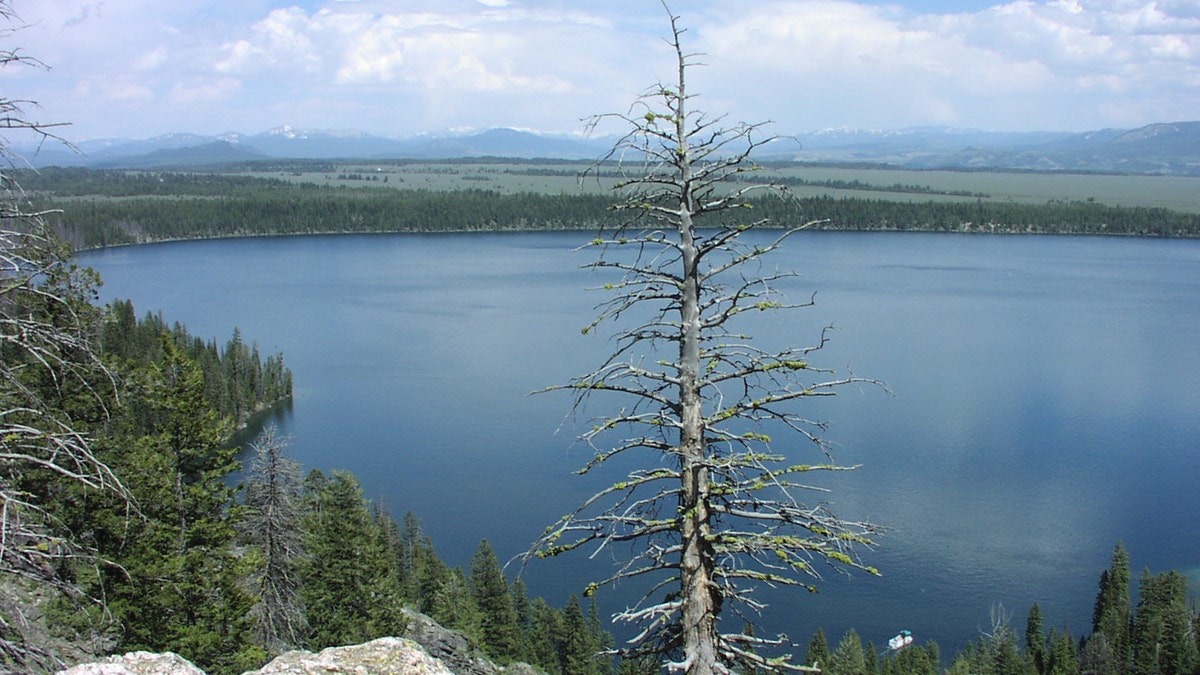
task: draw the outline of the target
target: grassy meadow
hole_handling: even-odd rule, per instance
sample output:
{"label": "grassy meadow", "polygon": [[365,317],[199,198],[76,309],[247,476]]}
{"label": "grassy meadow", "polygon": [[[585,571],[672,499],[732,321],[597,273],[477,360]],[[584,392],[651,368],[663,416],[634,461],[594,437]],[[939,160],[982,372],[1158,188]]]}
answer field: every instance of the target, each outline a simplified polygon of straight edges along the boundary
{"label": "grassy meadow", "polygon": [[[798,197],[822,196],[923,202],[930,201],[973,202],[978,200],[1040,205],[1052,201],[1092,201],[1111,206],[1157,208],[1200,214],[1200,177],[1056,173],[923,170],[837,165],[769,165],[753,178],[786,182]],[[383,160],[334,163],[319,170],[298,166],[292,170],[239,172],[248,175],[322,185],[444,191],[471,189],[495,191],[504,194],[528,193],[553,194],[601,193],[610,190],[616,179],[616,167],[608,166],[585,176],[595,166],[586,162],[525,162],[494,160],[431,162]]]}

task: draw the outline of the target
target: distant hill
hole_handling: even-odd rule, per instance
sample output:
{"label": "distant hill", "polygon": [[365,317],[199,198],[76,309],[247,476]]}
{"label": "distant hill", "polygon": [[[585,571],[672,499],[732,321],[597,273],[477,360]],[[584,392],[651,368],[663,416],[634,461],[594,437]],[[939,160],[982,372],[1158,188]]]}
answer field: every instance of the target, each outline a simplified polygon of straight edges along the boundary
{"label": "distant hill", "polygon": [[801,161],[882,162],[904,167],[926,169],[942,168],[961,169],[1052,171],[1185,175],[1200,175],[1200,122],[1179,122],[1167,124],[1154,124],[1131,130],[1111,129],[1082,133],[1051,132],[1001,133],[939,128],[922,128],[890,132],[835,131],[800,135],[801,150],[785,154],[790,159]]}
{"label": "distant hill", "polygon": [[117,157],[92,163],[93,168],[152,169],[182,169],[219,166],[248,161],[267,159],[267,156],[224,140],[204,142],[196,146],[157,149],[145,154]]}
{"label": "distant hill", "polygon": [[[805,162],[874,163],[919,169],[1014,170],[1190,175],[1200,175],[1200,121],[1152,124],[1136,129],[1109,129],[1083,133],[1057,132],[1001,133],[943,127],[922,127],[891,131],[833,129],[807,133],[765,145],[759,158]],[[475,134],[386,138],[359,131],[302,130],[286,126],[251,136],[234,133],[212,136],[174,134],[143,140],[107,139],[80,143],[81,155],[48,146],[40,150],[16,148],[34,166],[81,166],[136,169],[206,167],[258,159],[443,159],[491,157],[524,159],[587,160],[601,157],[612,139],[582,139],[510,129],[493,129]]]}

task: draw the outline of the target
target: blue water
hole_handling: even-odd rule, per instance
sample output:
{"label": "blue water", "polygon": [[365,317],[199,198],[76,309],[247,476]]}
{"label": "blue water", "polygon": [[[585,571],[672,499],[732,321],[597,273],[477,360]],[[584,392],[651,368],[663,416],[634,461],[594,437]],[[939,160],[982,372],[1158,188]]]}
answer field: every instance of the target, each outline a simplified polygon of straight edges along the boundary
{"label": "blue water", "polygon": [[[1200,242],[1133,239],[975,236],[901,233],[801,233],[770,264],[802,274],[783,288],[794,301],[816,294],[817,306],[753,324],[755,335],[775,345],[811,343],[826,324],[836,326],[831,342],[812,363],[885,381],[890,392],[868,386],[845,389],[837,398],[808,403],[810,416],[829,421],[838,461],[863,468],[828,480],[828,500],[839,515],[889,527],[877,550],[862,552],[883,578],[824,573],[820,593],[766,591],[771,604],[759,634],[783,631],[803,645],[820,625],[834,641],[850,626],[878,646],[902,627],[951,653],[989,624],[989,608],[1002,603],[1019,628],[1031,603],[1039,602],[1048,625],[1087,633],[1098,579],[1117,540],[1128,548],[1135,571],[1180,569],[1200,587]],[[590,454],[571,440],[586,416],[567,418],[568,396],[528,394],[597,366],[611,347],[606,335],[581,336],[604,292],[586,290],[614,279],[579,269],[591,254],[574,250],[586,236],[556,233],[297,237],[175,243],[87,253],[80,259],[102,273],[104,299],[131,298],[139,312],[160,310],[198,336],[225,341],[236,326],[265,353],[282,351],[297,380],[295,404],[276,416],[296,459],[312,468],[353,470],[371,498],[383,498],[393,513],[416,512],[448,562],[465,566],[480,539],[488,537],[501,557],[517,555],[549,524],[616,475],[573,476]],[[523,574],[532,591],[560,605],[611,561],[576,557],[536,563]],[[602,612],[616,611],[637,589],[625,586],[599,598]],[[798,441],[777,446],[808,462],[817,459]]]}

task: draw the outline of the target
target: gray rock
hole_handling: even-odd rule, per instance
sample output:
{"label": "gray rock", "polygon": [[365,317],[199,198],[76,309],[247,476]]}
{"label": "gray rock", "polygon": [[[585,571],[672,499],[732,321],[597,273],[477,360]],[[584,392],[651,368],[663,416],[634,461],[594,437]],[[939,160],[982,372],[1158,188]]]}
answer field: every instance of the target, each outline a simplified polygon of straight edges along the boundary
{"label": "gray rock", "polygon": [[445,628],[426,615],[405,609],[407,624],[404,636],[421,645],[429,655],[443,662],[454,675],[497,675],[501,671],[491,662],[460,633]]}
{"label": "gray rock", "polygon": [[[502,669],[491,662],[462,634],[442,627],[431,618],[413,611],[406,611],[408,625],[402,638],[391,637],[377,639],[361,645],[327,648],[316,654],[306,651],[293,651],[281,655],[262,668],[243,675],[451,675],[543,675],[540,671],[526,664],[516,663]],[[187,660],[173,653],[157,654],[136,652],[120,656],[114,656],[61,671],[58,675],[205,675]]]}
{"label": "gray rock", "polygon": [[202,671],[181,656],[173,653],[156,654],[147,652],[134,652],[119,656],[111,656],[96,662],[77,665],[64,671],[59,671],[58,675],[205,675]]}
{"label": "gray rock", "polygon": [[392,638],[381,638],[361,645],[328,648],[317,654],[305,651],[292,651],[279,656],[261,669],[245,675],[381,675],[453,675],[442,663],[428,654],[416,643],[408,639]]}

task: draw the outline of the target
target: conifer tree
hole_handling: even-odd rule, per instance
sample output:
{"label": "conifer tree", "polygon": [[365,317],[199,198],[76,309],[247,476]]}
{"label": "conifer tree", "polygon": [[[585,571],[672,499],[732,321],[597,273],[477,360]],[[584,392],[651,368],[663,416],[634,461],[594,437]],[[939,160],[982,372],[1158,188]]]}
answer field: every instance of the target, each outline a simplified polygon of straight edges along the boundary
{"label": "conifer tree", "polygon": [[306,495],[305,546],[308,556],[301,568],[302,598],[309,610],[310,648],[315,649],[366,642],[375,638],[402,634],[404,628],[403,603],[395,565],[382,543],[381,536],[355,475],[342,471],[334,471],[327,479],[319,470],[313,470],[305,480]]}
{"label": "conifer tree", "polygon": [[460,567],[454,567],[444,576],[431,601],[429,615],[441,625],[461,633],[477,646],[483,646],[483,616],[477,605],[466,576]]}
{"label": "conifer tree", "polygon": [[233,449],[224,443],[229,427],[205,399],[203,376],[198,365],[181,352],[169,338],[161,340],[161,361],[128,373],[125,379],[134,397],[146,401],[142,408],[133,412],[142,418],[122,426],[139,431],[113,445],[113,456],[140,507],[138,517],[125,524],[111,511],[120,504],[93,509],[91,521],[99,545],[121,568],[102,568],[97,582],[121,627],[118,650],[174,651],[214,673],[239,672],[255,665],[264,653],[252,645],[249,612],[254,600],[241,585],[250,572],[247,559],[233,554],[236,532],[225,515],[232,503],[233,492],[226,477],[239,467]]}
{"label": "conifer tree", "polygon": [[560,637],[563,632],[562,617],[560,612],[547,604],[543,598],[537,597],[530,604],[530,628],[528,638],[528,662],[551,675],[562,675],[562,657],[560,647]]}
{"label": "conifer tree", "polygon": [[1155,575],[1146,570],[1142,575],[1139,587],[1139,599],[1133,629],[1133,672],[1137,675],[1187,675],[1194,672],[1200,660],[1197,654],[1195,616],[1188,605],[1187,578],[1173,570]]}
{"label": "conifer tree", "polygon": [[[938,675],[939,651],[937,644],[932,642],[919,646],[910,646],[885,657],[880,669],[881,675]],[[948,675],[996,675],[991,665],[969,664],[968,660],[958,660],[946,671]]]}
{"label": "conifer tree", "polygon": [[451,572],[444,562],[438,557],[431,538],[424,532],[418,517],[410,511],[405,516],[399,534],[399,546],[396,555],[399,562],[399,574],[405,600],[415,606],[419,612],[431,614],[434,597]]}
{"label": "conifer tree", "polygon": [[1079,675],[1079,661],[1074,642],[1069,633],[1052,630],[1049,639],[1050,650],[1046,660],[1046,675]]}
{"label": "conifer tree", "polygon": [[522,650],[519,624],[508,585],[497,558],[488,540],[483,539],[471,559],[470,589],[481,617],[481,636],[485,652],[495,659],[504,662],[518,657]]}
{"label": "conifer tree", "polygon": [[605,672],[604,663],[599,652],[602,648],[585,617],[579,597],[572,593],[563,612],[562,627],[562,671],[564,675],[601,675]]}
{"label": "conifer tree", "polygon": [[811,639],[807,647],[804,659],[804,663],[810,667],[819,668],[828,666],[830,653],[829,655],[828,643],[823,628],[818,628]]}
{"label": "conifer tree", "polygon": [[526,586],[518,576],[510,585],[509,589],[521,643],[520,653],[517,658],[527,663],[532,663],[530,655],[530,645],[529,641],[532,628],[532,610]]}
{"label": "conifer tree", "polygon": [[1024,639],[1026,657],[1039,675],[1045,675],[1046,639],[1043,620],[1039,605],[1035,602],[1031,607],[1027,617]]}
{"label": "conifer tree", "polygon": [[1109,566],[1101,575],[1093,616],[1093,635],[1099,634],[1104,636],[1108,651],[1114,659],[1115,672],[1119,674],[1125,673],[1131,657],[1132,648],[1131,635],[1133,613],[1130,596],[1130,571],[1128,554],[1122,544],[1118,543],[1114,548]]}
{"label": "conifer tree", "polygon": [[866,665],[861,638],[854,629],[849,629],[842,638],[834,652],[830,654],[828,666],[821,671],[833,675],[866,675]]}

